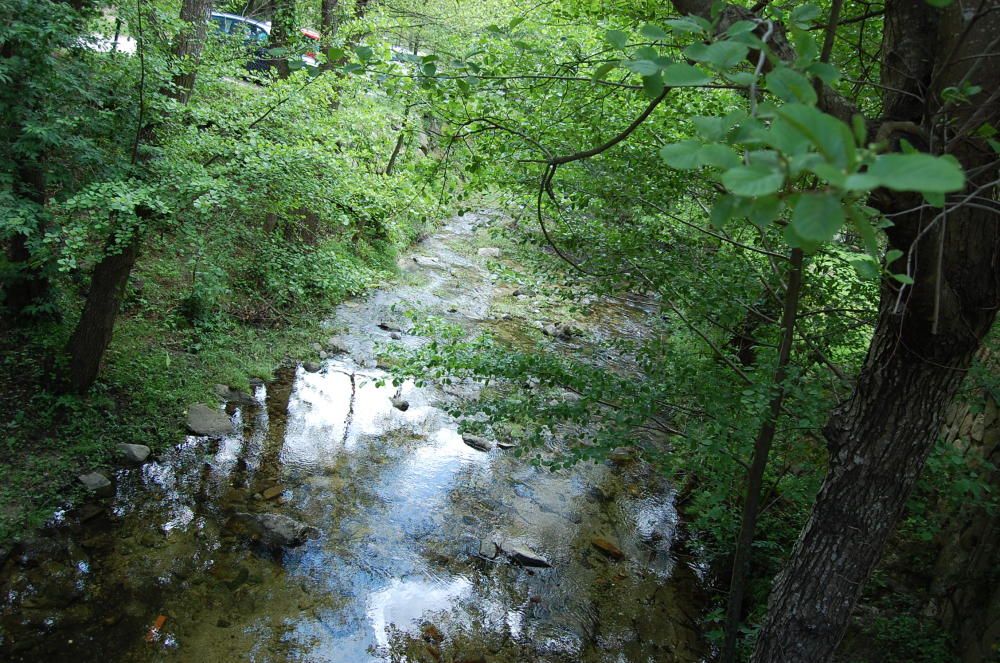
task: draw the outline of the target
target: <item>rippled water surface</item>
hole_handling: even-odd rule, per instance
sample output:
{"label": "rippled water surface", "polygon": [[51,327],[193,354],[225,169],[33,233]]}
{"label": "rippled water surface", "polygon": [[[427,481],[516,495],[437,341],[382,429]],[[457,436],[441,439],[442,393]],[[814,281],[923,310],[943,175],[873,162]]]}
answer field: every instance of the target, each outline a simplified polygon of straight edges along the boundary
{"label": "rippled water surface", "polygon": [[[317,372],[288,368],[273,383],[257,385],[252,404],[229,408],[238,432],[221,440],[193,436],[139,468],[118,471],[115,498],[57,515],[55,525],[15,551],[4,564],[0,656],[14,661],[303,661],[357,663],[371,661],[511,662],[516,661],[697,661],[702,650],[694,629],[700,598],[693,572],[671,551],[677,525],[671,490],[640,463],[585,465],[557,472],[534,468],[503,449],[482,452],[464,443],[456,421],[442,409],[455,399],[476,397],[474,384],[447,389],[380,386],[376,350],[384,344],[418,345],[424,340],[378,327],[409,327],[400,311],[415,306],[475,331],[502,326],[491,313],[495,301],[511,295],[493,282],[489,263],[472,248],[482,216],[465,215],[416,248],[417,261],[407,257],[402,284],[340,306],[330,318],[331,333],[346,350],[325,360]],[[258,514],[282,514],[314,529],[300,547],[264,546],[245,523]],[[594,312],[584,338],[608,338],[641,327],[642,306],[608,306]],[[507,554],[517,549],[545,558],[550,568],[521,566]],[[621,549],[621,560],[594,545],[602,539]],[[507,319],[501,323],[507,330],[529,322]]]}

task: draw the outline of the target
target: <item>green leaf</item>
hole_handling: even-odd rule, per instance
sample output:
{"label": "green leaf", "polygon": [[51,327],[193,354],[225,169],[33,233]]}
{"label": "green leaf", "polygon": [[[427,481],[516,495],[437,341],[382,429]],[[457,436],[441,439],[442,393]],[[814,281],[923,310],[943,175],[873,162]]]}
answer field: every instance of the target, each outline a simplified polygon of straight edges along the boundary
{"label": "green leaf", "polygon": [[714,116],[696,116],[691,118],[697,132],[701,136],[705,139],[711,141],[716,141],[722,139],[725,133],[724,120],[722,117]]}
{"label": "green leaf", "polygon": [[616,30],[609,30],[605,32],[605,40],[614,47],[620,49],[624,49],[628,42],[628,35],[624,32]]}
{"label": "green leaf", "polygon": [[950,6],[954,0],[925,0],[928,4],[934,7],[939,8],[944,8]]}
{"label": "green leaf", "polygon": [[908,285],[913,285],[914,283],[913,278],[906,274],[898,273],[900,274],[892,274],[892,277],[897,281],[903,284]]}
{"label": "green leaf", "polygon": [[810,27],[812,23],[822,15],[820,8],[814,5],[808,4],[803,4],[795,7],[792,11],[790,17],[791,22],[805,28]]}
{"label": "green leaf", "polygon": [[665,88],[664,80],[661,74],[658,72],[649,76],[643,76],[643,88],[645,93],[650,99],[654,99],[660,96]]}
{"label": "green leaf", "polygon": [[698,168],[701,164],[700,154],[702,145],[699,141],[693,140],[687,140],[679,143],[671,144],[665,146],[659,151],[660,156],[667,164],[673,168],[681,170],[686,170]]}
{"label": "green leaf", "polygon": [[670,87],[686,87],[706,85],[712,81],[712,77],[697,67],[684,63],[676,63],[668,66],[663,70],[664,80],[665,84]]}
{"label": "green leaf", "polygon": [[865,249],[870,256],[877,257],[878,253],[878,241],[875,230],[864,214],[855,208],[849,208],[848,214],[854,226],[861,238]]}
{"label": "green leaf", "polygon": [[789,228],[803,250],[811,252],[834,237],[844,225],[845,217],[842,202],[838,196],[828,193],[805,193],[800,196],[793,210]]}
{"label": "green leaf", "polygon": [[779,66],[766,75],[766,88],[784,101],[793,102],[798,102],[809,105],[815,104],[817,100],[817,95],[812,85],[806,77],[789,67]]}
{"label": "green leaf", "polygon": [[829,63],[821,62],[814,62],[805,70],[809,73],[817,77],[824,83],[830,87],[840,80],[841,76],[839,69]]}
{"label": "green leaf", "polygon": [[710,213],[710,222],[713,227],[720,230],[727,222],[735,216],[740,206],[740,199],[735,196],[729,195],[724,195],[718,198]]}
{"label": "green leaf", "polygon": [[960,167],[950,160],[926,154],[891,154],[878,156],[866,173],[877,179],[883,187],[898,191],[915,191],[925,193],[945,193],[962,190],[965,185],[965,177]]}
{"label": "green leaf", "polygon": [[356,55],[361,62],[366,62],[370,60],[373,55],[373,51],[370,47],[364,46],[358,46],[354,48],[354,50]]}
{"label": "green leaf", "polygon": [[857,173],[848,176],[843,183],[843,188],[849,191],[869,191],[879,187],[879,180],[870,175],[862,173]]}
{"label": "green leaf", "polygon": [[760,165],[750,165],[733,168],[722,174],[722,184],[731,192],[740,196],[753,197],[769,195],[778,192],[784,183],[784,175],[770,168]]}
{"label": "green leaf", "polygon": [[792,128],[804,137],[829,161],[838,167],[846,170],[852,166],[857,155],[852,132],[843,122],[808,105],[789,103],[776,109],[776,114],[789,123]]}
{"label": "green leaf", "polygon": [[744,44],[727,41],[720,41],[709,44],[696,43],[688,47],[684,52],[685,56],[695,61],[711,64],[721,69],[729,69],[742,62],[746,57],[750,48]]}
{"label": "green leaf", "polygon": [[777,218],[780,213],[783,204],[780,198],[772,195],[755,198],[747,209],[747,215],[750,221],[756,226],[762,229],[766,228],[769,224]]}
{"label": "green leaf", "polygon": [[685,33],[698,34],[703,34],[707,33],[708,29],[703,23],[690,16],[666,21],[666,24],[670,26],[674,31]]}
{"label": "green leaf", "polygon": [[624,67],[642,76],[651,76],[659,72],[660,68],[656,63],[650,60],[632,60],[624,63]]}
{"label": "green leaf", "polygon": [[740,158],[734,150],[728,146],[716,143],[710,143],[703,146],[699,155],[702,164],[722,169],[728,169],[736,167],[741,163]]}
{"label": "green leaf", "polygon": [[614,69],[619,65],[619,61],[613,62],[606,62],[596,69],[591,79],[596,82],[602,80]]}
{"label": "green leaf", "polygon": [[745,20],[741,20],[734,23],[727,28],[726,33],[729,37],[735,37],[752,32],[756,29],[757,25],[754,21]]}
{"label": "green leaf", "polygon": [[667,40],[670,36],[664,29],[659,26],[652,24],[645,24],[640,30],[641,35],[649,39],[656,41],[660,41]]}

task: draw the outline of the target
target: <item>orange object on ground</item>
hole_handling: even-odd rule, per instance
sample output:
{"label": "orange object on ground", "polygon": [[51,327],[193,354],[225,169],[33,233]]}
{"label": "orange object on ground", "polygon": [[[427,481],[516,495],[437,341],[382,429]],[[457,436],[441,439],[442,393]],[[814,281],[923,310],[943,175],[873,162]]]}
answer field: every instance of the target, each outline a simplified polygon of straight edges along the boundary
{"label": "orange object on ground", "polygon": [[153,642],[159,632],[165,624],[168,618],[164,615],[159,615],[156,619],[153,626],[150,628],[145,637],[147,642]]}

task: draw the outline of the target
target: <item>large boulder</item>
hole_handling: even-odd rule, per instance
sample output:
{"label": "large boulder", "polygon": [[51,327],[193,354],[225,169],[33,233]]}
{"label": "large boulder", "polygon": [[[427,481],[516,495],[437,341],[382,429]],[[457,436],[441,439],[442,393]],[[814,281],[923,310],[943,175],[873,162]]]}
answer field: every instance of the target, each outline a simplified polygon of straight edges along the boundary
{"label": "large boulder", "polygon": [[195,404],[189,407],[187,422],[187,429],[194,435],[213,437],[221,437],[233,433],[233,425],[229,416],[223,412],[202,404]]}

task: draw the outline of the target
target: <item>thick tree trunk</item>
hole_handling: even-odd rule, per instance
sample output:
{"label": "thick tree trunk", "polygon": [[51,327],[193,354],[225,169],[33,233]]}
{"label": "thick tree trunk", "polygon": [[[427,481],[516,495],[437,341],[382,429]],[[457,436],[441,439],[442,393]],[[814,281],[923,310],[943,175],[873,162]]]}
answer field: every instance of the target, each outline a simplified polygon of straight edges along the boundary
{"label": "thick tree trunk", "polygon": [[339,0],[321,0],[321,30],[324,42],[328,44],[331,38],[336,32],[338,21],[338,10]]}
{"label": "thick tree trunk", "polygon": [[[296,13],[295,0],[274,0],[274,16],[270,39],[270,46],[274,48],[287,47],[293,45],[296,35]],[[287,78],[290,73],[288,56],[277,58],[275,65],[281,78]]]}
{"label": "thick tree trunk", "polygon": [[114,327],[130,272],[137,259],[140,240],[137,233],[120,252],[103,258],[95,268],[84,311],[67,347],[70,359],[69,389],[74,392],[82,393],[88,390],[96,380],[104,354],[111,340]]}
{"label": "thick tree trunk", "polygon": [[171,95],[181,103],[187,103],[194,88],[198,64],[203,50],[208,28],[208,19],[213,4],[213,0],[184,0],[180,14],[180,19],[188,24],[179,34],[174,49],[174,54],[181,69],[173,78],[174,89]]}
{"label": "thick tree trunk", "polygon": [[[936,209],[922,208],[920,196],[879,193],[872,200],[884,213],[894,213],[889,247],[915,253],[913,286],[900,294],[891,281],[883,286],[878,324],[853,397],[833,413],[825,429],[831,456],[829,469],[809,519],[783,572],[777,577],[752,661],[760,663],[829,661],[841,639],[858,596],[878,560],[941,429],[942,420],[980,344],[992,326],[1000,300],[1000,223],[989,205],[957,206],[942,218]],[[883,81],[887,88],[884,120],[912,124],[911,142],[924,138],[924,148],[957,156],[970,176],[967,191],[954,197],[953,203],[961,202],[974,191],[987,200],[996,200],[994,153],[971,133],[983,122],[997,123],[1000,103],[993,94],[1000,89],[1000,59],[990,44],[1000,32],[1000,11],[985,12],[973,19],[956,3],[941,11],[920,0],[896,0],[886,4]],[[972,83],[982,86],[985,103],[944,106],[942,90],[959,84],[967,75]],[[906,257],[890,267],[897,272],[906,271]],[[940,131],[947,118],[948,133]]]}

